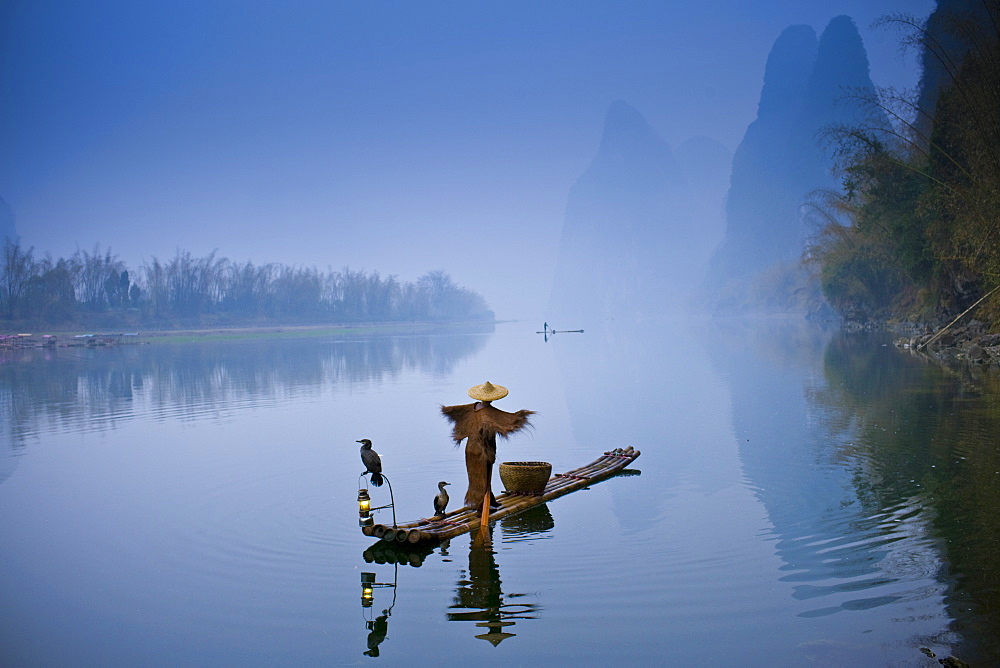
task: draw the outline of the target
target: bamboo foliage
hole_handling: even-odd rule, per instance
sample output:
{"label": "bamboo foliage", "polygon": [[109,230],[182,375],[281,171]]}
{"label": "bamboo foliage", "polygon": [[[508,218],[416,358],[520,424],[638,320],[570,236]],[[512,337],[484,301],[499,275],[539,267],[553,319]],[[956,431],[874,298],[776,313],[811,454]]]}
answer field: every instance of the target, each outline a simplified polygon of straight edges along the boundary
{"label": "bamboo foliage", "polygon": [[924,68],[919,94],[886,89],[854,94],[861,102],[882,111],[889,124],[831,128],[838,147],[838,167],[843,180],[842,206],[827,206],[827,210],[841,218],[825,225],[810,253],[821,264],[824,295],[848,319],[883,318],[894,314],[910,317],[953,314],[963,310],[1000,284],[1000,109],[1000,0],[943,0],[926,22],[903,14],[886,17],[882,24],[900,29],[903,45],[920,49]]}

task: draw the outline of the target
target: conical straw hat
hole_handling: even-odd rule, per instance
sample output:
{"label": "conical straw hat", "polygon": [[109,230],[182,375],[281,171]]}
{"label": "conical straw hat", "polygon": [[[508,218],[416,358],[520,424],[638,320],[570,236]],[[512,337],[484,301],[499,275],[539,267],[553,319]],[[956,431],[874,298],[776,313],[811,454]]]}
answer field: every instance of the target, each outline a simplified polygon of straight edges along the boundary
{"label": "conical straw hat", "polygon": [[468,395],[472,398],[481,401],[492,401],[500,399],[508,395],[508,389],[502,386],[493,384],[488,381],[484,383],[473,387],[468,390]]}

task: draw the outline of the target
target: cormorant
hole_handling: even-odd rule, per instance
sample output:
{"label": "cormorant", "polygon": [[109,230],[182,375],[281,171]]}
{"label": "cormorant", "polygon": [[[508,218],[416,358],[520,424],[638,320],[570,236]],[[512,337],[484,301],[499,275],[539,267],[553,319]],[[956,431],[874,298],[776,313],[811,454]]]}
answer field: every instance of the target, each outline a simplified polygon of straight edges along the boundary
{"label": "cormorant", "polygon": [[373,487],[378,487],[382,485],[383,481],[381,459],[377,452],[372,449],[372,442],[368,439],[362,439],[355,442],[361,443],[360,453],[362,461],[366,467],[366,472],[371,474],[371,483]]}
{"label": "cormorant", "polygon": [[[380,656],[379,648],[379,644],[385,640],[387,633],[387,613],[377,617],[375,620],[368,622],[368,627],[370,631],[367,638],[368,651],[363,652],[364,655],[376,657]],[[382,611],[385,613],[389,611]]]}
{"label": "cormorant", "polygon": [[436,516],[444,516],[447,505],[449,501],[449,496],[444,487],[450,484],[450,483],[444,481],[438,482],[439,493],[434,498],[433,504]]}

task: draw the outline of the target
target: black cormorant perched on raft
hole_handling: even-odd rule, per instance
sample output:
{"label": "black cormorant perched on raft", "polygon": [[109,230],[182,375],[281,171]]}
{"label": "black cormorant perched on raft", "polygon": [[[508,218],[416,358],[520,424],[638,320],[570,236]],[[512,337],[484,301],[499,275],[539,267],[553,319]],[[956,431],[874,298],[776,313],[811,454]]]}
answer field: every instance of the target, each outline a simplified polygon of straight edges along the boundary
{"label": "black cormorant perched on raft", "polygon": [[355,442],[361,443],[360,453],[362,461],[366,467],[366,473],[371,473],[371,483],[373,487],[378,487],[382,485],[383,481],[381,460],[379,454],[372,449],[372,442],[368,439],[362,439]]}
{"label": "black cormorant perched on raft", "polygon": [[446,509],[450,497],[444,487],[450,484],[450,483],[444,481],[438,482],[439,493],[434,498],[433,503],[436,517],[444,517]]}

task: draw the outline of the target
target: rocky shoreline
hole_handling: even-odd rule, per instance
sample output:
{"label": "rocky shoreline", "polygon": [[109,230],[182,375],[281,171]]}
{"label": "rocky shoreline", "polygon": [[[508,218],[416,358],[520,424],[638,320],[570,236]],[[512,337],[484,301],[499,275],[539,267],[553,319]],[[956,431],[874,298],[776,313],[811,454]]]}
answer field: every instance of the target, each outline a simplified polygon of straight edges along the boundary
{"label": "rocky shoreline", "polygon": [[963,363],[1000,369],[1000,334],[990,333],[990,324],[973,319],[966,323],[959,323],[946,328],[935,327],[930,324],[905,323],[891,325],[886,328],[900,336],[894,340],[897,348],[923,353],[943,363]]}

